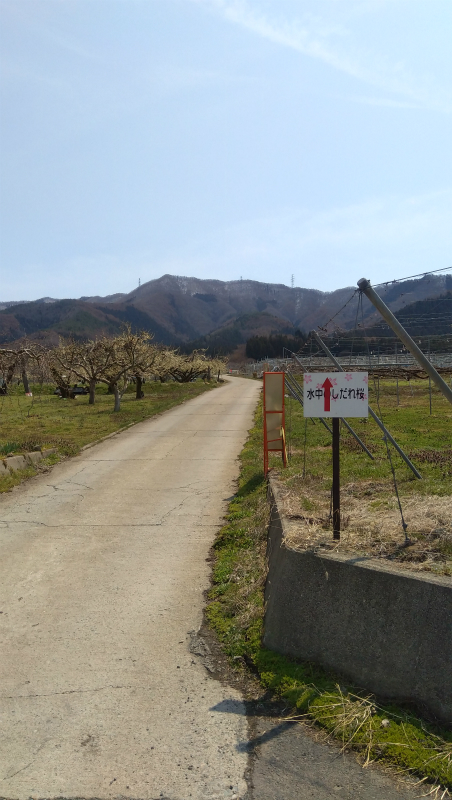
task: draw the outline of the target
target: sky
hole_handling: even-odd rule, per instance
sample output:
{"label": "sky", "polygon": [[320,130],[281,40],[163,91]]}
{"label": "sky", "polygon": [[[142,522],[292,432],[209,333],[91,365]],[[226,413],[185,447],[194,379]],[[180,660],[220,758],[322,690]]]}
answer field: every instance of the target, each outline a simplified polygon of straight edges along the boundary
{"label": "sky", "polygon": [[129,292],[138,285],[166,273],[224,280],[254,279],[304,287],[329,291],[354,284],[363,276],[376,283],[452,265],[452,0],[0,0],[1,103],[0,152],[0,297],[2,301]]}

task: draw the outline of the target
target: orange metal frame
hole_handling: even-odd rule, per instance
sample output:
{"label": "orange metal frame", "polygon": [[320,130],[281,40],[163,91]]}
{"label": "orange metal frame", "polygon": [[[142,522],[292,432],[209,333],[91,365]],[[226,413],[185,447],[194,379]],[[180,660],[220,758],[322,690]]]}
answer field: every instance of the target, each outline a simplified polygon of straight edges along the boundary
{"label": "orange metal frame", "polygon": [[[268,444],[281,440],[281,449],[279,450],[272,449],[270,452],[274,453],[281,452],[284,467],[287,467],[287,457],[285,441],[285,410],[284,387],[284,378],[283,376],[282,408],[279,410],[275,410],[271,411],[266,409],[266,402],[265,379],[267,374],[280,374],[284,376],[285,372],[273,372],[271,373],[263,372],[263,397],[264,443],[264,474],[267,476],[269,468],[269,459],[268,457],[269,453]],[[267,414],[282,414],[281,436],[273,440],[268,440],[267,433]]]}

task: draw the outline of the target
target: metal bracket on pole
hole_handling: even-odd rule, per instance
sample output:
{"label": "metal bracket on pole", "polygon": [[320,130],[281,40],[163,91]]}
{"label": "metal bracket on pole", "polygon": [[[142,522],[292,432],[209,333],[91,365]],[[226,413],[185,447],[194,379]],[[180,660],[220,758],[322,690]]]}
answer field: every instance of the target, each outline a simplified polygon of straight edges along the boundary
{"label": "metal bracket on pole", "polygon": [[[346,420],[342,418],[340,419],[361,447],[371,460],[375,460],[373,456],[366,446]],[[304,372],[307,372],[304,366],[298,358],[294,352],[292,355],[295,359]],[[302,397],[302,389],[299,385],[297,381],[291,376],[292,379],[299,389],[300,393]],[[322,418],[319,418],[322,423],[326,426],[330,433],[334,433],[333,432]],[[303,404],[302,399],[297,398],[302,406]]]}
{"label": "metal bracket on pole", "polygon": [[370,283],[367,279],[363,278],[358,281],[358,287],[366,296],[410,352],[422,368],[436,384],[448,401],[452,404],[452,391],[430,362],[418,347],[397,319],[372,287]]}
{"label": "metal bracket on pole", "polygon": [[[422,479],[421,475],[401,448],[382,422],[369,405],[368,407],[369,413],[387,438],[393,445],[396,450],[407,465],[418,479]],[[344,372],[345,371],[330,351],[317,332],[313,330],[311,333],[329,358],[339,371]]]}

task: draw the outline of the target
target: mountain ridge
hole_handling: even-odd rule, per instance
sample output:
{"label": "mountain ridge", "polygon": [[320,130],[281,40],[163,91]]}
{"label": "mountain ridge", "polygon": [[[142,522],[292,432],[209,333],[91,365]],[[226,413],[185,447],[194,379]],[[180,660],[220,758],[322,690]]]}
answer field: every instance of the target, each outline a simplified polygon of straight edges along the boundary
{"label": "mountain ridge", "polygon": [[[164,344],[181,344],[204,337],[248,314],[267,314],[280,322],[271,321],[274,327],[287,326],[307,331],[313,328],[330,326],[347,329],[355,325],[357,302],[352,297],[357,291],[356,287],[346,287],[329,292],[249,280],[225,281],[166,275],[143,284],[127,293],[59,300],[48,298],[28,302],[0,303],[0,342],[4,343],[16,341],[24,337],[57,340],[60,335],[73,335],[80,338],[90,338],[104,334],[111,335],[119,331],[124,323],[149,331]],[[378,286],[379,292],[392,311],[396,311],[413,302],[439,296],[443,292],[452,289],[452,276],[430,276]],[[363,297],[363,312],[366,323],[373,324],[379,316],[367,299]]]}

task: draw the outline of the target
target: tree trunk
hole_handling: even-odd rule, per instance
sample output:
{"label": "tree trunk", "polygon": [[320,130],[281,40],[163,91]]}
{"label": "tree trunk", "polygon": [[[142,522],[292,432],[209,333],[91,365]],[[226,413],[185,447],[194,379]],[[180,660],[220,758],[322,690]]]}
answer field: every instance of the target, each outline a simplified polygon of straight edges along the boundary
{"label": "tree trunk", "polygon": [[108,385],[107,394],[114,394],[115,390],[115,384],[112,382],[111,381]]}
{"label": "tree trunk", "polygon": [[22,371],[22,378],[24,386],[24,389],[25,393],[29,393],[30,391],[28,377],[25,368]]}
{"label": "tree trunk", "polygon": [[114,408],[114,412],[120,412],[121,396],[120,391],[118,385],[114,383],[114,395],[115,399]]}
{"label": "tree trunk", "polygon": [[138,375],[135,376],[136,380],[136,399],[138,400],[143,398],[144,394],[142,390],[142,386],[143,380],[142,382],[142,377]]}
{"label": "tree trunk", "polygon": [[58,372],[58,371],[52,368],[51,371],[54,379],[56,383],[57,387],[60,391],[61,397],[67,399],[74,398],[73,392],[71,394],[70,388],[68,384]]}
{"label": "tree trunk", "polygon": [[95,380],[91,379],[89,382],[89,404],[94,404],[95,402],[95,388],[96,384]]}
{"label": "tree trunk", "polygon": [[12,382],[16,365],[15,363],[13,364],[8,366],[8,368],[6,374],[6,383],[8,387],[11,382]]}

